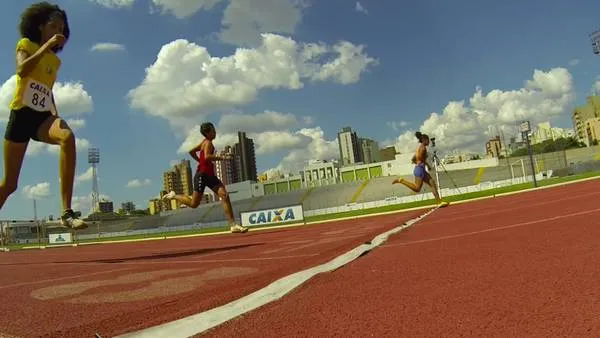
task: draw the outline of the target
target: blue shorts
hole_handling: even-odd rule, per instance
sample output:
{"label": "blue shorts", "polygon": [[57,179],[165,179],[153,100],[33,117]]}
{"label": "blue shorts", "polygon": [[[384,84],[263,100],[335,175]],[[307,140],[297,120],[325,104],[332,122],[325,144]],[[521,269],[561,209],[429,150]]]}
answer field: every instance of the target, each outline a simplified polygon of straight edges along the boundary
{"label": "blue shorts", "polygon": [[428,172],[426,171],[425,164],[421,163],[421,164],[416,165],[413,172],[415,177],[421,178],[424,181],[428,180],[430,176]]}

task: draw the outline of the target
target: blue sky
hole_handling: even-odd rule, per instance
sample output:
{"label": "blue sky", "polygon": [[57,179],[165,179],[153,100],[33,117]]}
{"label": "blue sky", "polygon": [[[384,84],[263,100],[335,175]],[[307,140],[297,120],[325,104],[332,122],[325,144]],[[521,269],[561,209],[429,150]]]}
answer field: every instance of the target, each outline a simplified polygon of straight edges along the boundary
{"label": "blue sky", "polygon": [[[417,128],[436,136],[447,149],[483,150],[488,125],[509,125],[522,116],[538,122],[548,120],[555,126],[571,128],[569,112],[590,93],[600,73],[600,60],[591,51],[588,34],[600,27],[597,18],[600,6],[596,1],[458,1],[360,1],[362,12],[355,1],[333,1],[260,0],[251,2],[244,0],[195,0],[182,4],[175,0],[64,0],[56,2],[68,12],[72,35],[63,53],[59,81],[64,87],[55,90],[61,115],[71,121],[80,140],[74,206],[87,212],[91,185],[87,172],[87,146],[99,146],[101,153],[99,190],[117,204],[132,200],[140,207],[147,207],[147,200],[157,195],[162,185],[162,172],[168,169],[172,161],[188,157],[183,151],[199,138],[197,125],[208,119],[218,125],[218,147],[234,142],[237,129],[247,130],[258,144],[258,170],[298,171],[309,158],[331,158],[337,154],[336,134],[342,126],[352,126],[358,133],[404,151],[415,147],[412,135]],[[32,218],[31,194],[37,194],[39,216],[60,213],[57,153],[32,143],[22,171],[18,192],[11,196],[0,213],[0,219]],[[0,129],[4,132],[14,66],[14,47],[18,37],[18,16],[24,8],[23,2],[9,1],[0,15],[4,31],[0,41],[6,48],[0,55],[1,98]],[[136,187],[126,186],[132,179],[142,183]],[[97,43],[109,43],[102,48],[91,50]],[[479,86],[482,93],[471,102]],[[260,33],[270,33],[262,41]]]}

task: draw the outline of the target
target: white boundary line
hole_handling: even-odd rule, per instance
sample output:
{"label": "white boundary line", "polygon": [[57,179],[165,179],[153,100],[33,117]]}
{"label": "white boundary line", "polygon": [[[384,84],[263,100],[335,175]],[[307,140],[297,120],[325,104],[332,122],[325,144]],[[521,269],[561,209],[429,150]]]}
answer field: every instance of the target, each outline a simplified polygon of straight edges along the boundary
{"label": "white boundary line", "polygon": [[317,274],[333,271],[351,262],[366,253],[382,245],[391,236],[409,227],[438,209],[437,207],[421,215],[375,237],[370,243],[361,245],[337,257],[326,263],[286,276],[255,292],[244,297],[219,307],[174,321],[134,332],[118,336],[115,338],[138,337],[153,337],[188,338],[220,325],[234,318],[281,298]]}

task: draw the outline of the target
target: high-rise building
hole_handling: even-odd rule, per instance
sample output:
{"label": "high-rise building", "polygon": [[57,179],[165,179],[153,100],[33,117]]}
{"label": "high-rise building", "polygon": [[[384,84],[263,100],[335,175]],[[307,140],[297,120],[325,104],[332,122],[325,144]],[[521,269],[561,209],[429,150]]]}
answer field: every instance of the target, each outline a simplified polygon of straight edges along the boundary
{"label": "high-rise building", "polygon": [[112,201],[104,200],[102,200],[98,202],[98,209],[100,213],[112,213],[114,210]]}
{"label": "high-rise building", "polygon": [[495,158],[499,158],[500,155],[503,147],[500,138],[500,136],[497,136],[493,139],[489,140],[486,144],[486,153],[487,155]]}
{"label": "high-rise building", "polygon": [[189,160],[182,160],[173,166],[171,170],[163,173],[163,190],[168,192],[173,191],[177,194],[192,195],[193,193],[193,179],[191,167]]}
{"label": "high-rise building", "polygon": [[[236,169],[235,164],[235,159],[233,156],[231,160],[215,161],[215,171],[218,178],[222,181],[224,185],[227,185],[235,183],[235,173]],[[226,146],[218,155],[220,156],[233,155],[233,150],[231,146]]]}
{"label": "high-rise building", "polygon": [[585,124],[586,128],[587,144],[590,145],[597,145],[600,140],[600,117],[596,117],[596,118],[587,119]]}
{"label": "high-rise building", "polygon": [[251,138],[247,138],[245,132],[238,132],[238,142],[234,146],[234,159],[235,167],[234,180],[235,182],[252,181],[257,181],[257,174],[255,150],[254,142]]}
{"label": "high-rise building", "polygon": [[177,171],[172,170],[163,173],[163,190],[168,191],[166,192],[173,191],[177,194],[183,194],[183,189],[180,178]]}
{"label": "high-rise building", "polygon": [[128,214],[132,213],[132,212],[136,211],[136,207],[134,203],[130,201],[129,202],[125,202],[121,204],[121,209],[123,213]]}
{"label": "high-rise building", "polygon": [[367,138],[359,138],[360,149],[362,154],[362,160],[365,164],[378,162],[380,161],[379,154],[379,146],[377,142],[371,139]]}
{"label": "high-rise building", "polygon": [[349,127],[344,127],[338,134],[338,141],[340,156],[340,161],[342,166],[351,165],[357,163],[362,162],[361,153],[358,136],[356,132]]}
{"label": "high-rise building", "polygon": [[587,98],[587,104],[583,106],[576,107],[572,113],[572,119],[573,127],[575,131],[575,135],[578,140],[587,143],[588,140],[586,128],[586,121],[593,118],[600,117],[600,96],[591,96]]}

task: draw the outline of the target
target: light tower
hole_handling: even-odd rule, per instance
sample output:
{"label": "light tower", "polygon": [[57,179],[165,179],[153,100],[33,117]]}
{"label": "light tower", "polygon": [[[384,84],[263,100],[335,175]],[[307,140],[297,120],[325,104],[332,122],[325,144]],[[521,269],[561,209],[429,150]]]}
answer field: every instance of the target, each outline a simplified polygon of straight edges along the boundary
{"label": "light tower", "polygon": [[594,54],[599,55],[600,53],[600,29],[595,31],[590,34],[590,38],[592,45],[592,50]]}
{"label": "light tower", "polygon": [[93,204],[92,209],[92,213],[96,213],[98,211],[99,195],[98,187],[97,170],[97,165],[99,164],[100,160],[99,148],[90,148],[88,151],[88,162],[92,168],[92,202]]}

